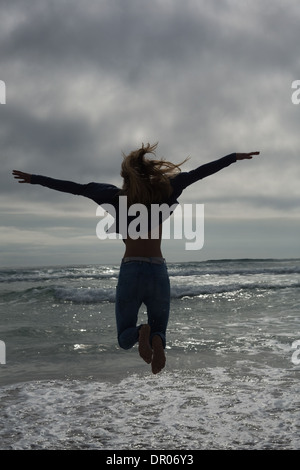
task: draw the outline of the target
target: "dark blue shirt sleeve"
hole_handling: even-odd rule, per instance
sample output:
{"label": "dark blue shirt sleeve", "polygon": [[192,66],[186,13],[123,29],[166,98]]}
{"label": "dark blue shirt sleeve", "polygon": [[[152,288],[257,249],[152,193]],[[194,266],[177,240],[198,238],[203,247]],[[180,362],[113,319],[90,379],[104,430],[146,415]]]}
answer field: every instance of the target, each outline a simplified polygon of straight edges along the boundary
{"label": "dark blue shirt sleeve", "polygon": [[190,185],[201,179],[205,178],[236,162],[236,153],[233,153],[214,161],[204,164],[195,169],[188,172],[184,172],[180,173],[174,178],[170,180],[173,190],[174,196],[178,197],[185,188]]}
{"label": "dark blue shirt sleeve", "polygon": [[60,180],[39,175],[31,175],[31,184],[38,184],[54,190],[69,193],[75,195],[80,195],[91,199],[98,204],[111,203],[117,194],[119,193],[120,189],[115,186],[110,184],[96,183],[80,184],[70,181]]}

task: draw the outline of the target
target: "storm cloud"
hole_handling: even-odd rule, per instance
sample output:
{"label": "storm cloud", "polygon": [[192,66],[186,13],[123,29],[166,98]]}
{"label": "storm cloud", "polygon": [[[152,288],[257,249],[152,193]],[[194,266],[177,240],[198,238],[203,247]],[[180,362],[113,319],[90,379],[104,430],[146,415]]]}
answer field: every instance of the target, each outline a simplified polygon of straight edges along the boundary
{"label": "storm cloud", "polygon": [[[0,2],[2,24],[0,34],[1,65],[0,78],[6,85],[6,104],[0,104],[1,166],[1,265],[101,262],[118,262],[122,254],[122,242],[99,241],[96,236],[96,206],[88,200],[51,191],[42,187],[17,184],[10,173],[14,169],[80,182],[99,181],[121,185],[120,168],[123,154],[140,146],[142,142],[159,142],[157,155],[178,162],[190,157],[183,169],[188,170],[232,152],[262,151],[259,157],[237,163],[215,175],[195,184],[183,193],[180,202],[205,204],[205,247],[196,254],[183,251],[184,241],[165,243],[165,255],[170,260],[243,257],[299,257],[299,182],[300,106],[292,104],[292,82],[300,78],[299,33],[300,7],[296,0],[255,1],[153,0],[97,0],[76,1],[13,0]],[[277,243],[269,242],[277,234]],[[240,233],[244,239],[244,253]]]}

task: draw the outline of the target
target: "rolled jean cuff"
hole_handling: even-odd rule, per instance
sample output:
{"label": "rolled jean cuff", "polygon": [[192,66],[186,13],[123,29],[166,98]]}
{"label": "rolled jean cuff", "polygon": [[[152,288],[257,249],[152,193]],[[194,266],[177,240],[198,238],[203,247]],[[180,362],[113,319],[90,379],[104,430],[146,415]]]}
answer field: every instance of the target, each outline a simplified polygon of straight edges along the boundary
{"label": "rolled jean cuff", "polygon": [[166,347],[166,339],[165,335],[160,332],[155,332],[150,335],[150,343],[152,348],[152,340],[154,336],[159,336],[161,338],[164,350]]}

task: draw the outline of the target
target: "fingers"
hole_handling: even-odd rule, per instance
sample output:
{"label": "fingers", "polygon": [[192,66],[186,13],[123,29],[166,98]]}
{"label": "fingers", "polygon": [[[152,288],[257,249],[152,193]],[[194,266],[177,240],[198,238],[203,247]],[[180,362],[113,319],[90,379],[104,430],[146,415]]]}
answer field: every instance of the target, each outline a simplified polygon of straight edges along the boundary
{"label": "fingers", "polygon": [[12,173],[15,177],[20,177],[25,174],[22,172],[17,170],[13,170]]}
{"label": "fingers", "polygon": [[254,151],[256,152],[242,153],[237,153],[236,155],[236,159],[239,160],[248,159],[252,159],[254,155],[258,155],[261,153],[258,151]]}
{"label": "fingers", "polygon": [[254,151],[256,152],[250,152],[246,154],[245,153],[245,158],[249,159],[253,159],[251,158],[255,155],[259,155],[261,153],[258,151]]}
{"label": "fingers", "polygon": [[31,175],[27,173],[22,172],[17,170],[13,170],[12,173],[15,179],[20,180],[19,183],[29,183],[31,178]]}
{"label": "fingers", "polygon": [[15,170],[14,169],[12,173],[15,179],[24,179],[24,177],[22,173],[22,172]]}

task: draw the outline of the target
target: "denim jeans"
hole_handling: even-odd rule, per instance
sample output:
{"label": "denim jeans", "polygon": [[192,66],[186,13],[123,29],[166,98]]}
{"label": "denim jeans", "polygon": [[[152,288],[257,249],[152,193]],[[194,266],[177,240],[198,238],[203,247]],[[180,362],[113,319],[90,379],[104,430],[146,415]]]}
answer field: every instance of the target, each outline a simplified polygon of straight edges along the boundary
{"label": "denim jeans", "polygon": [[170,286],[167,268],[165,263],[159,264],[143,261],[131,261],[129,262],[122,262],[120,269],[116,294],[116,318],[118,337],[118,342],[121,348],[126,349],[130,349],[138,340],[140,326],[137,325],[139,307],[144,303],[147,307],[148,323],[151,326],[150,343],[154,335],[160,335],[165,348],[166,342],[166,330],[169,316],[170,302]]}

